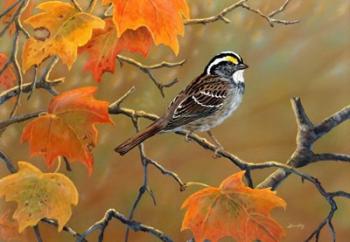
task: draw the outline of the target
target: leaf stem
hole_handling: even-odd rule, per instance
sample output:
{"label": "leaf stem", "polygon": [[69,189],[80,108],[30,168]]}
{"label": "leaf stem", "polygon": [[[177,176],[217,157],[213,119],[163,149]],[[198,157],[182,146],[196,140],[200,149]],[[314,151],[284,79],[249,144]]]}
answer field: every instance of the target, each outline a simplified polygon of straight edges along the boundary
{"label": "leaf stem", "polygon": [[94,10],[96,6],[97,0],[91,0],[88,7],[87,12],[92,13]]}
{"label": "leaf stem", "polygon": [[62,162],[62,158],[60,155],[57,160],[58,164],[57,162],[57,166],[54,172],[54,173],[58,173],[60,169]]}
{"label": "leaf stem", "polygon": [[195,182],[191,181],[190,182],[186,182],[185,185],[186,187],[193,186],[199,186],[206,187],[206,188],[210,187],[210,186],[204,183],[199,182]]}

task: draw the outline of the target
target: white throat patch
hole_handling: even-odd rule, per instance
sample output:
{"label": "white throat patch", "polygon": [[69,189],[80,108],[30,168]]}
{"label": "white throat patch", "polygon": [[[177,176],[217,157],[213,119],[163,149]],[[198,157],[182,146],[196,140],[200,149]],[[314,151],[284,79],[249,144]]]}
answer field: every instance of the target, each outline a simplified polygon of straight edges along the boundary
{"label": "white throat patch", "polygon": [[242,83],[244,82],[244,78],[243,73],[244,75],[244,70],[239,70],[235,72],[232,77],[235,83]]}

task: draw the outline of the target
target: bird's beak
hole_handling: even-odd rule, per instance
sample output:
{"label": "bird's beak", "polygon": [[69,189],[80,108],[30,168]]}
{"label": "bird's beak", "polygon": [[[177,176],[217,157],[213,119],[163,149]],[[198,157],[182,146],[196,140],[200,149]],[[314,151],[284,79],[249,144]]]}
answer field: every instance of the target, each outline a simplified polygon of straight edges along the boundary
{"label": "bird's beak", "polygon": [[249,66],[247,64],[243,63],[239,63],[238,66],[238,70],[243,70],[248,68]]}

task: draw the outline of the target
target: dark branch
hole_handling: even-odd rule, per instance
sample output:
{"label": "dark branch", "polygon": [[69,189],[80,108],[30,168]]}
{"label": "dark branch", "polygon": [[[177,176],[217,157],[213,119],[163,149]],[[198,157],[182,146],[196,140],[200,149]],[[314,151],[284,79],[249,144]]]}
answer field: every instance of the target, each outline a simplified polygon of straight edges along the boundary
{"label": "dark branch", "polygon": [[[326,160],[330,158],[334,158],[334,160],[347,161],[350,155],[328,154],[330,153],[322,154],[314,154],[312,147],[314,143],[324,135],[343,122],[350,119],[350,105],[332,115],[319,124],[314,126],[309,119],[306,114],[299,98],[294,98],[291,100],[297,122],[298,129],[296,149],[287,162],[288,165],[295,167],[302,167],[321,160]],[[290,174],[284,170],[280,169],[273,173],[257,186],[260,187],[271,187],[274,189]]]}
{"label": "dark branch", "polygon": [[[102,220],[101,220],[93,225],[87,230],[79,237],[78,236],[76,242],[80,242],[84,240],[83,239],[96,230],[100,230],[99,240],[97,241],[103,241],[103,235],[104,231],[108,225],[109,223],[113,218],[118,220],[122,223],[128,226],[128,227],[136,232],[143,232],[148,233],[152,235],[162,241],[167,242],[172,242],[172,239],[171,239],[165,234],[161,231],[152,227],[143,224],[133,220],[130,220],[125,216],[114,209],[109,209],[106,213]],[[102,233],[102,238],[101,236]]]}
{"label": "dark branch", "polygon": [[34,232],[37,242],[43,242],[39,228],[39,225],[37,225],[33,227]]}
{"label": "dark branch", "polygon": [[320,161],[335,161],[350,162],[350,155],[348,154],[329,153],[328,153],[322,153],[318,154],[314,154],[313,156],[313,159],[309,162],[312,163]]}
{"label": "dark branch", "polygon": [[45,112],[43,111],[38,111],[36,112],[27,114],[16,116],[4,121],[0,121],[0,130],[1,130],[15,123],[17,123],[29,120],[30,119],[37,117],[41,114]]}
{"label": "dark branch", "polygon": [[18,172],[17,171],[17,169],[13,163],[10,159],[10,158],[6,156],[6,154],[0,151],[0,159],[5,163],[7,168],[9,172],[14,173]]}
{"label": "dark branch", "polygon": [[175,79],[167,83],[162,83],[153,75],[152,70],[163,68],[171,68],[179,66],[182,66],[185,62],[185,60],[184,60],[177,62],[172,63],[168,62],[164,62],[164,61],[160,63],[152,65],[145,65],[131,58],[120,55],[117,56],[117,57],[119,61],[123,63],[124,62],[137,67],[149,77],[159,90],[162,96],[164,97],[164,88],[166,88],[170,87],[176,83],[177,83],[177,79]]}
{"label": "dark branch", "polygon": [[6,15],[12,10],[21,2],[24,0],[19,0],[15,2],[6,9],[0,14],[0,18],[4,17]]}
{"label": "dark branch", "polygon": [[[64,231],[71,235],[75,238],[80,238],[81,236],[80,234],[75,231],[75,230],[68,226],[64,226],[63,228],[63,232]],[[58,226],[57,222],[53,220],[45,218],[40,221],[44,223],[45,223],[57,228]],[[82,242],[87,242],[87,240],[83,238],[82,237],[81,240],[78,240]]]}

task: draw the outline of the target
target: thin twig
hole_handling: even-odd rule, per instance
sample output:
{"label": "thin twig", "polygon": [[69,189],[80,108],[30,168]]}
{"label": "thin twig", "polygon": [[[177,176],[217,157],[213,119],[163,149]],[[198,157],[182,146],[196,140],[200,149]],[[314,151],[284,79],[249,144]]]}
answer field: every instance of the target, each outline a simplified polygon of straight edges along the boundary
{"label": "thin twig", "polygon": [[[43,89],[47,91],[52,94],[54,94],[52,88],[57,85],[62,83],[64,80],[63,78],[59,78],[49,82],[40,82],[40,81],[36,84],[36,88],[39,89]],[[18,86],[13,87],[1,93],[0,94],[0,105],[4,103],[12,98],[17,96],[18,94]],[[21,86],[21,91],[24,93],[28,93],[31,91],[32,83],[26,83]]]}
{"label": "thin twig", "polygon": [[171,68],[179,66],[182,66],[185,62],[185,60],[184,60],[177,62],[172,63],[170,62],[166,62],[164,61],[160,63],[152,65],[145,65],[131,58],[120,55],[117,56],[117,57],[119,61],[124,62],[137,67],[149,77],[159,90],[160,92],[163,97],[165,96],[164,92],[164,88],[167,88],[172,86],[179,81],[175,79],[167,83],[162,83],[153,75],[152,70],[163,68]]}
{"label": "thin twig", "polygon": [[[53,87],[63,82],[65,78],[60,78],[52,80],[49,79],[52,71],[54,67],[58,61],[58,57],[52,57],[49,61],[46,67],[44,68],[42,76],[37,81],[35,88],[44,89],[53,95],[57,95],[57,92]],[[20,92],[27,93],[28,93],[32,90],[31,88],[33,87],[33,83],[24,83],[26,84],[16,86],[1,93],[0,94],[0,105],[12,98],[18,96]]]}
{"label": "thin twig", "polygon": [[[136,232],[143,232],[148,233],[152,235],[162,241],[166,242],[170,242],[174,241],[163,232],[147,225],[145,225],[134,220],[130,220],[124,215],[120,213],[114,209],[110,209],[108,210],[107,210],[105,215],[102,220],[99,221],[93,225],[78,237],[77,238],[76,242],[80,242],[84,240],[83,239],[96,230],[100,230],[101,232],[105,230],[109,223],[113,218],[118,220],[122,223],[126,225],[130,228]],[[99,240],[99,242],[103,241],[103,236],[100,235],[98,242]]]}
{"label": "thin twig", "polygon": [[17,171],[17,169],[13,163],[7,155],[6,157],[6,154],[1,151],[0,152],[0,159],[5,163],[7,168],[9,172],[14,173],[18,172]]}
{"label": "thin twig", "polygon": [[[149,193],[154,203],[155,204],[156,204],[155,199],[151,190],[148,185],[148,169],[149,159],[147,159],[145,154],[144,147],[143,143],[142,143],[138,145],[140,158],[141,163],[143,167],[143,183],[140,187],[138,191],[138,193],[132,205],[132,207],[129,212],[128,219],[131,220],[133,219],[134,215],[135,212],[144,194],[147,192]],[[140,129],[138,123],[138,118],[133,118],[132,121],[136,132],[140,132]],[[131,228],[127,227],[124,240],[126,242],[128,242],[129,235],[130,229]]]}
{"label": "thin twig", "polygon": [[224,16],[231,12],[235,9],[239,7],[242,7],[242,4],[246,2],[248,0],[241,0],[227,7],[222,10],[216,15],[205,18],[190,19],[185,21],[184,23],[185,25],[200,24],[206,24],[215,22],[219,20],[221,20],[226,23],[230,23],[231,21]]}
{"label": "thin twig", "polygon": [[184,191],[186,188],[186,183],[182,181],[182,180],[179,176],[179,175],[172,171],[165,168],[159,163],[151,159],[147,158],[148,159],[148,163],[154,166],[155,167],[164,175],[172,177],[179,185],[180,191]]}
{"label": "thin twig", "polygon": [[[27,1],[29,0],[22,0],[21,5],[20,3],[18,10],[17,8],[14,14],[11,18],[6,24],[5,26],[0,33],[0,37],[2,37],[16,20],[20,14],[21,13],[21,9],[25,6],[25,1],[29,2]],[[16,32],[18,32],[17,30]]]}
{"label": "thin twig", "polygon": [[291,1],[290,0],[286,0],[282,6],[281,4],[281,7],[273,11],[269,14],[269,17],[273,17],[278,14],[284,11],[287,7]]}
{"label": "thin twig", "polygon": [[[78,240],[82,242],[86,242],[88,241],[84,238],[82,238],[81,237],[81,234],[77,233],[75,230],[68,226],[64,226],[63,228],[63,232],[64,231],[73,236],[75,238],[80,238],[82,239]],[[42,222],[48,224],[57,228],[58,227],[58,223],[55,221],[51,219],[50,219],[45,218],[40,221]]]}
{"label": "thin twig", "polygon": [[33,118],[37,117],[41,114],[45,112],[43,111],[37,111],[35,112],[26,114],[12,117],[13,118],[8,119],[4,121],[0,121],[0,130],[1,130],[15,123],[18,123],[29,120]]}
{"label": "thin twig", "polygon": [[90,0],[89,5],[87,9],[87,13],[88,12],[92,13],[94,10],[97,3],[97,0]]}
{"label": "thin twig", "polygon": [[77,0],[70,0],[74,6],[78,11],[82,12],[83,10]]}
{"label": "thin twig", "polygon": [[72,171],[72,170],[69,160],[64,156],[63,155],[63,160],[65,164],[66,170],[70,172]]}
{"label": "thin twig", "polygon": [[248,0],[240,0],[223,9],[216,15],[204,18],[199,18],[186,20],[184,23],[185,25],[202,24],[206,24],[215,22],[220,20],[224,22],[224,23],[228,23],[232,22],[225,16],[229,13],[238,8],[242,8],[254,13],[265,19],[269,24],[272,27],[274,27],[274,24],[278,24],[287,25],[295,24],[299,22],[299,20],[287,20],[272,18],[275,16],[284,11],[287,7],[290,2],[290,0],[285,1],[283,5],[281,5],[278,9],[274,10],[269,14],[264,14],[261,10],[254,8],[251,7],[247,4]]}
{"label": "thin twig", "polygon": [[6,15],[12,10],[21,2],[24,0],[19,0],[17,1],[12,4],[0,14],[0,18],[4,17]]}
{"label": "thin twig", "polygon": [[33,81],[31,87],[31,89],[28,96],[27,95],[27,100],[29,100],[34,92],[34,91],[36,87],[36,85],[38,81],[38,68],[36,65],[34,68],[34,76]]}
{"label": "thin twig", "polygon": [[43,242],[39,228],[39,225],[35,225],[33,228],[34,232],[37,242]]}

